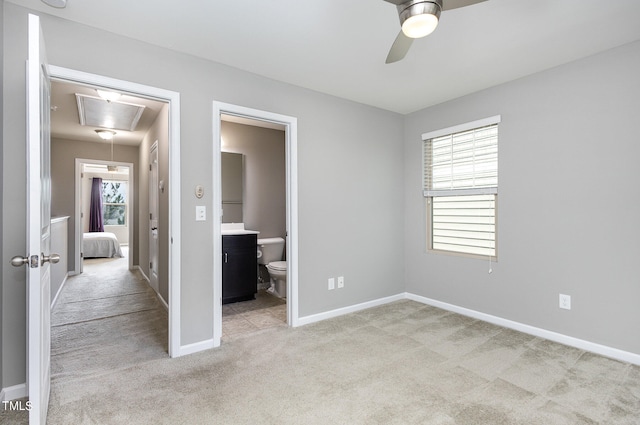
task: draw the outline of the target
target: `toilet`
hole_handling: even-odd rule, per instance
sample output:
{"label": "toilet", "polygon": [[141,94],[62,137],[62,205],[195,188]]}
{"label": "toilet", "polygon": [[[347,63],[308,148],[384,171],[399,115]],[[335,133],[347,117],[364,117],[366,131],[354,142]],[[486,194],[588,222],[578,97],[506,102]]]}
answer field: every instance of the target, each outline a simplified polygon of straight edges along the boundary
{"label": "toilet", "polygon": [[282,261],[284,250],[285,240],[279,236],[274,238],[262,238],[257,240],[258,250],[258,263],[265,266],[269,274],[270,282],[270,287],[266,290],[279,298],[286,298],[287,266],[286,261]]}

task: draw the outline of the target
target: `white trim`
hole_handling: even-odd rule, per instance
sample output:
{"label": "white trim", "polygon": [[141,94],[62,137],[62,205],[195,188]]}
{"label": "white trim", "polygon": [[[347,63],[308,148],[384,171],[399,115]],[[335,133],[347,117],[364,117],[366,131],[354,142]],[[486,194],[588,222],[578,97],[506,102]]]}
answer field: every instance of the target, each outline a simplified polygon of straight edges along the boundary
{"label": "white trim", "polygon": [[169,311],[169,306],[160,293],[153,288],[150,284],[150,280],[139,265],[135,265],[133,270],[137,270],[141,274],[143,278],[151,289],[152,289],[157,298],[165,309],[167,311]]}
{"label": "white trim", "polygon": [[317,314],[301,317],[297,325],[305,325],[337,317],[351,313],[405,299],[414,301],[439,308],[500,326],[559,343],[621,361],[640,365],[640,354],[633,353],[558,333],[473,310],[421,296],[406,292],[395,295]]}
{"label": "white trim", "polygon": [[221,262],[222,252],[222,241],[221,224],[222,212],[220,175],[221,163],[221,144],[220,140],[221,114],[227,114],[245,118],[281,124],[285,125],[286,179],[287,192],[286,197],[286,210],[287,236],[286,247],[287,269],[287,322],[289,326],[294,327],[299,326],[298,309],[298,183],[297,156],[297,118],[260,110],[214,101],[213,106],[213,217],[214,222],[213,231],[214,258],[213,295],[214,314],[213,335],[214,346],[219,346],[222,334],[222,266]]}
{"label": "white trim", "polygon": [[28,397],[28,392],[26,382],[21,384],[16,385],[9,387],[3,388],[0,392],[0,401],[9,401],[16,400],[21,398]]}
{"label": "white trim", "polygon": [[423,193],[425,197],[436,197],[440,196],[444,197],[449,196],[481,195],[498,194],[498,187],[487,187],[485,188],[477,188],[461,189],[439,190],[425,190]]}
{"label": "white trim", "polygon": [[395,295],[345,307],[299,318],[298,323],[299,326],[305,325],[333,318],[382,305],[401,300],[406,298],[405,294],[398,294]]}
{"label": "white trim", "polygon": [[423,141],[432,139],[438,137],[456,133],[500,123],[501,119],[500,115],[494,116],[478,120],[449,127],[425,133],[422,134],[422,139]]}
{"label": "white trim", "polygon": [[[132,222],[133,222],[134,199],[138,195],[136,191],[136,182],[135,175],[136,171],[133,163],[115,161],[97,160],[79,158],[75,158],[75,174],[74,178],[75,190],[75,210],[74,215],[75,227],[74,231],[75,235],[74,264],[73,275],[82,273],[82,262],[81,251],[83,236],[82,220],[81,216],[82,208],[81,196],[82,192],[82,166],[86,164],[109,165],[115,165],[129,168],[129,174],[127,182],[129,183],[128,192],[129,201],[127,203],[127,212],[128,234],[129,240],[133,246],[134,235]],[[131,271],[134,268],[133,263],[133,255],[130,254],[128,260],[128,267]]]}
{"label": "white trim", "polygon": [[59,296],[69,276],[69,275],[68,271],[65,275],[61,284],[52,301],[51,302],[51,310],[53,310],[55,306]]}
{"label": "white trim", "polygon": [[187,355],[214,348],[216,347],[213,339],[209,339],[195,343],[189,344],[182,346],[180,346],[178,354],[176,357]]}
{"label": "white trim", "polygon": [[511,329],[559,343],[577,348],[607,357],[626,362],[640,365],[640,354],[625,351],[584,340],[551,331],[524,324],[499,317],[458,306],[435,300],[406,292],[405,297],[408,299],[477,319],[500,326]]}
{"label": "white trim", "polygon": [[52,78],[115,90],[164,101],[169,103],[169,227],[168,231],[169,239],[169,262],[168,266],[169,304],[168,349],[170,357],[178,357],[181,352],[180,340],[181,306],[181,226],[181,214],[180,137],[180,93],[168,90],[103,76],[50,65],[49,70]]}
{"label": "white trim", "polygon": [[140,273],[146,281],[148,283],[150,283],[150,279],[148,277],[144,272],[140,266],[141,265],[137,265],[133,267],[135,268],[134,269],[140,272]]}

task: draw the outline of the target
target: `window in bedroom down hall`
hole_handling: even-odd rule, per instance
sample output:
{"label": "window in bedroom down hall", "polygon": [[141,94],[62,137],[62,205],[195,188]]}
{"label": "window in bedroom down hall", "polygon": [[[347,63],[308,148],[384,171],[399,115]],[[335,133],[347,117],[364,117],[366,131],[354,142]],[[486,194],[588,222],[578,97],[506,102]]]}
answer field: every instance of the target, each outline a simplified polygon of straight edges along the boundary
{"label": "window in bedroom down hall", "polygon": [[498,188],[498,126],[500,115],[490,118],[423,134],[424,162],[424,183],[423,188],[427,206],[427,248],[431,251],[462,254],[477,257],[497,259],[496,232],[496,211]]}
{"label": "window in bedroom down hall", "polygon": [[105,226],[122,226],[126,225],[127,193],[127,182],[121,181],[103,180],[102,194],[103,196],[103,221]]}

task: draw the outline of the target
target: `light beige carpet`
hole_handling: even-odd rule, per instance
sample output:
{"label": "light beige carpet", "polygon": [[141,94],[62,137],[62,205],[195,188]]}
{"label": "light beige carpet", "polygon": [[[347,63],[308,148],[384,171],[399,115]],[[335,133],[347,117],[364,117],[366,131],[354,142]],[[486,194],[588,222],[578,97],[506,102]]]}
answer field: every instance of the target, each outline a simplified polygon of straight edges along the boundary
{"label": "light beige carpet", "polygon": [[[71,361],[53,362],[54,374],[49,414],[49,424],[432,424],[525,424],[529,425],[584,424],[640,424],[640,367],[624,363],[414,302],[401,301],[298,328],[276,327],[226,342],[219,348],[171,360],[159,347],[163,344],[159,323],[123,312],[127,336],[83,328],[76,334],[72,329],[64,340],[72,341],[69,347],[54,346],[55,356],[65,357],[69,351]],[[136,343],[136,350],[111,347],[122,339]],[[134,297],[132,303],[139,304],[139,293]],[[134,330],[137,323],[142,324],[139,333]],[[56,311],[57,317],[70,317]]]}

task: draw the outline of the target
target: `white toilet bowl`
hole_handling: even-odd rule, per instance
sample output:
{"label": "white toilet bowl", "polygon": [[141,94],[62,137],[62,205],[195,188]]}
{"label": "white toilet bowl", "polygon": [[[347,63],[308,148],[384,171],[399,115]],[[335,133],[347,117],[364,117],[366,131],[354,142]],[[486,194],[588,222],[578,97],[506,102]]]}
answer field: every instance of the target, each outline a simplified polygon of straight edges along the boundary
{"label": "white toilet bowl", "polygon": [[274,238],[257,239],[258,249],[258,263],[266,267],[269,277],[271,285],[267,290],[271,293],[281,298],[286,298],[286,284],[287,268],[286,261],[282,261],[284,250],[285,240],[279,236]]}
{"label": "white toilet bowl", "polygon": [[270,263],[266,265],[272,284],[270,289],[273,289],[273,294],[281,298],[286,298],[287,294],[286,288],[287,278],[287,265],[286,261],[276,261]]}

